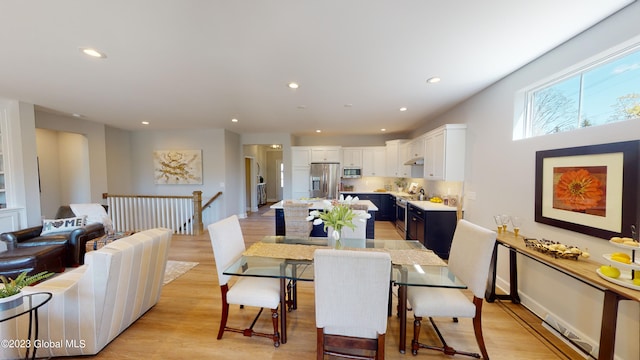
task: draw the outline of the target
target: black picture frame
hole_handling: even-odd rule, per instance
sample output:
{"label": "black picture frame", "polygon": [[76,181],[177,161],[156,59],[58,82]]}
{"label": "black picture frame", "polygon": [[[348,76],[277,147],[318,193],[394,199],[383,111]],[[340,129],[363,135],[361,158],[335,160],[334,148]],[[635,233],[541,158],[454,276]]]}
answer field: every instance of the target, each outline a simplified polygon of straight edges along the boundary
{"label": "black picture frame", "polygon": [[639,189],[638,163],[640,158],[640,141],[631,141],[540,151],[536,151],[535,186],[535,221],[541,223],[605,239],[617,236],[631,237],[631,225],[638,227]]}

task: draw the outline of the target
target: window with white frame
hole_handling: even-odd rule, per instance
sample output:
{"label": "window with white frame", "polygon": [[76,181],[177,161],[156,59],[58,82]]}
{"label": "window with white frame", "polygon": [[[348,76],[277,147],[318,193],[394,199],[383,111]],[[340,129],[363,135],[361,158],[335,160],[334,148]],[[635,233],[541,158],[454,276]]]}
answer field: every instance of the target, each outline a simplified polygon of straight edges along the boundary
{"label": "window with white frame", "polygon": [[581,128],[628,120],[640,119],[640,43],[621,51],[607,54],[579,69],[557,76],[541,85],[526,89],[519,94],[524,98],[524,108],[516,118],[514,130],[514,140],[573,130]]}

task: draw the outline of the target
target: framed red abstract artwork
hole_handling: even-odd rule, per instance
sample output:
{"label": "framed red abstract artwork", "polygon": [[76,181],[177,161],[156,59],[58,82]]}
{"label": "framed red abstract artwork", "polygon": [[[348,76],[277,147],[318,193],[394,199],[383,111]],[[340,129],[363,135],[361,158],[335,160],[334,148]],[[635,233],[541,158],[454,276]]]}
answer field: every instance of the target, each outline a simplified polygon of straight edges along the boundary
{"label": "framed red abstract artwork", "polygon": [[631,236],[631,224],[638,226],[638,187],[639,183],[638,168],[640,141],[625,142],[540,151],[536,152],[535,221],[606,239],[615,236]]}

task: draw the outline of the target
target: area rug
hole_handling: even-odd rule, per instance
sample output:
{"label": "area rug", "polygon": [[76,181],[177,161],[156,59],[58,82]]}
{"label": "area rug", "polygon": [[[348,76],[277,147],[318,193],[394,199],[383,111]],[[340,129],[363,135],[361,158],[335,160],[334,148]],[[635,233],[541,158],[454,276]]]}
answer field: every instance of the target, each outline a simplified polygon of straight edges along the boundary
{"label": "area rug", "polygon": [[200,263],[196,262],[179,261],[167,260],[166,268],[164,276],[163,285],[165,285],[169,283],[187,272]]}

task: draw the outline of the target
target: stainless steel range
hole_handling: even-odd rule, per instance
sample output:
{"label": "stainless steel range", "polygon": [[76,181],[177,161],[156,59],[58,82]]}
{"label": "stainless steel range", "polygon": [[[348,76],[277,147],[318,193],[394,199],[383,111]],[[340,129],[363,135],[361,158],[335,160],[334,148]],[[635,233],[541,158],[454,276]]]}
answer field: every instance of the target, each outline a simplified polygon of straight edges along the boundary
{"label": "stainless steel range", "polygon": [[396,221],[395,225],[398,232],[403,239],[406,239],[407,217],[407,206],[408,198],[400,196],[396,196]]}

